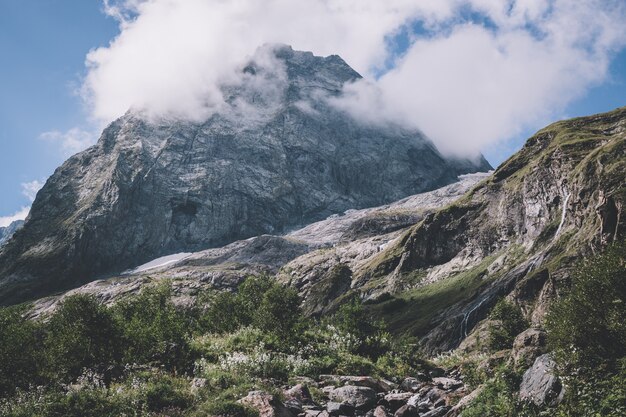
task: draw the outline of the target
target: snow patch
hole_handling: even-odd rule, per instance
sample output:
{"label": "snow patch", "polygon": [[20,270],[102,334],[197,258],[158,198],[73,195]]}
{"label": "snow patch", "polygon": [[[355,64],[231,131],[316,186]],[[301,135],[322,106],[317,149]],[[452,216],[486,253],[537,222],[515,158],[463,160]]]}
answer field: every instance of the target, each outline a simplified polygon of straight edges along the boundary
{"label": "snow patch", "polygon": [[123,275],[128,275],[138,273],[172,264],[180,261],[192,255],[192,253],[178,253],[161,257],[139,266],[133,269],[124,272]]}

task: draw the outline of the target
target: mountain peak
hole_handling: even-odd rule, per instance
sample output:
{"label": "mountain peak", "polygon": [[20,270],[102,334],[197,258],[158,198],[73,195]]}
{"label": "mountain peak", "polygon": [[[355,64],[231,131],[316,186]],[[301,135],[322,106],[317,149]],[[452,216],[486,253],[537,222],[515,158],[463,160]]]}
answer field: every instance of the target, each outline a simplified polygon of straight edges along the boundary
{"label": "mountain peak", "polygon": [[477,162],[446,159],[420,132],[408,132],[386,126],[365,125],[329,103],[325,98],[341,94],[343,85],[361,77],[338,56],[321,57],[283,45],[267,45],[258,49],[236,77],[223,85],[224,104],[203,120],[191,122],[177,119],[147,120],[132,111],[106,128],[97,145],[68,159],[54,174],[38,194],[24,229],[0,249],[0,303],[19,301],[123,271],[142,262],[173,253],[196,251],[259,235],[280,233],[348,210],[376,206],[457,181],[457,175],[491,169],[484,159]]}

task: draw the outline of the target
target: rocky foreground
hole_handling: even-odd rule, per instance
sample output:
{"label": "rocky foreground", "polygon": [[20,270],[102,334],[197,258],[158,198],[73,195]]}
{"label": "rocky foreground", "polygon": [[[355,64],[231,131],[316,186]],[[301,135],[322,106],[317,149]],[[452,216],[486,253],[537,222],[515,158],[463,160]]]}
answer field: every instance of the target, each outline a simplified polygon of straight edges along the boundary
{"label": "rocky foreground", "polygon": [[[284,388],[280,396],[261,391],[252,391],[239,402],[258,411],[261,417],[318,417],[341,416],[393,417],[457,417],[481,393],[483,386],[473,388],[465,383],[459,369],[445,370],[441,368],[435,368],[430,371],[405,378],[398,383],[366,376],[354,376],[320,375],[316,381],[310,378],[294,378],[299,381],[296,385]],[[545,354],[537,357],[532,366],[524,374],[520,388],[519,399],[531,402],[538,406],[554,406],[562,399],[564,392],[561,382],[554,374],[555,362]],[[506,360],[508,352],[500,352],[485,359],[479,366],[487,372],[493,372],[494,367]],[[526,345],[529,335],[516,339],[517,354],[540,347]],[[192,384],[201,385],[205,382],[201,379],[195,379]]]}

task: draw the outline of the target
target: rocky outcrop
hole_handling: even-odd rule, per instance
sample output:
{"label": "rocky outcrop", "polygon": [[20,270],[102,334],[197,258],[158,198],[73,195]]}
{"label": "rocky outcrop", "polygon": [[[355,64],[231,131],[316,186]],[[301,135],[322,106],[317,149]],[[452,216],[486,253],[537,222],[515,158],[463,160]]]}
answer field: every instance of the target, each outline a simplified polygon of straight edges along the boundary
{"label": "rocky outcrop", "polygon": [[532,366],[524,374],[520,385],[519,394],[521,400],[530,401],[539,406],[553,406],[558,404],[563,398],[563,387],[560,380],[555,374],[556,363],[551,358],[549,354],[545,354],[538,357]]}
{"label": "rocky outcrop", "polygon": [[626,197],[626,187],[623,174],[626,170],[626,107],[609,113],[555,123],[530,138],[522,150],[500,166],[492,176],[450,206],[428,215],[418,224],[387,247],[361,271],[354,274],[364,288],[379,282],[413,282],[413,288],[397,291],[371,307],[374,312],[388,319],[394,330],[411,333],[420,337],[427,352],[434,353],[455,348],[487,314],[497,300],[507,295],[521,307],[534,325],[540,324],[549,304],[578,258],[622,236],[626,220],[619,214]]}
{"label": "rocky outcrop", "polygon": [[[380,252],[382,247],[401,235],[403,223],[398,224],[399,230],[381,235],[352,240],[345,238],[346,233],[354,228],[354,224],[365,218],[391,218],[395,213],[404,212],[419,218],[449,204],[487,177],[487,173],[462,175],[458,182],[433,191],[414,195],[393,203],[379,207],[357,210],[349,210],[281,236],[263,235],[216,248],[185,255],[167,265],[147,268],[143,265],[120,276],[92,282],[63,294],[38,300],[34,304],[33,316],[49,314],[61,299],[69,295],[80,293],[95,294],[104,304],[111,304],[128,295],[137,293],[142,288],[164,279],[171,280],[176,303],[183,305],[192,304],[196,293],[207,289],[234,290],[247,276],[265,274],[278,275],[279,279],[289,282],[299,289],[305,300],[304,309],[310,314],[322,314],[332,309],[335,305],[333,301],[352,287],[352,270],[358,270]],[[390,291],[382,284],[379,289],[372,289],[371,297]]]}
{"label": "rocky outcrop", "polygon": [[[430,141],[417,132],[395,125],[374,125],[352,118],[328,99],[341,96],[343,85],[361,77],[338,56],[318,57],[283,46],[266,46],[242,68],[237,80],[222,87],[227,104],[206,120],[199,122],[148,119],[131,111],[106,128],[96,145],[74,156],[57,169],[38,194],[23,232],[0,250],[0,303],[7,304],[81,284],[100,276],[114,274],[163,255],[200,250],[263,234],[278,234],[346,210],[375,206],[454,182],[459,174],[490,169],[484,158],[477,161],[449,159],[441,155]],[[361,236],[396,227],[384,220],[362,224],[351,232],[351,236]],[[414,220],[410,217],[398,219],[406,225]]]}
{"label": "rocky outcrop", "polygon": [[273,395],[260,391],[252,391],[247,396],[240,400],[240,403],[253,409],[259,413],[259,417],[293,417],[293,413]]}
{"label": "rocky outcrop", "polygon": [[519,368],[524,369],[530,367],[539,356],[545,353],[547,349],[546,344],[547,336],[545,332],[539,329],[530,328],[521,333],[515,338],[511,355],[514,365]]}
{"label": "rocky outcrop", "polygon": [[11,223],[5,227],[0,227],[0,246],[4,245],[17,231],[23,227],[24,221],[22,220],[16,220]]}
{"label": "rocky outcrop", "polygon": [[329,397],[333,402],[349,404],[356,409],[363,410],[367,410],[371,408],[375,405],[377,400],[376,391],[368,387],[349,385],[346,386],[340,387],[333,390],[329,393]]}

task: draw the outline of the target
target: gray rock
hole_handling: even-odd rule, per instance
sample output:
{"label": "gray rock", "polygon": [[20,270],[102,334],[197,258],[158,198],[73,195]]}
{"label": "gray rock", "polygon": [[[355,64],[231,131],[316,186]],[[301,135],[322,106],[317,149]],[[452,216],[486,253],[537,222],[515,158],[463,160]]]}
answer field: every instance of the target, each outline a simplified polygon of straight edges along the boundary
{"label": "gray rock", "polygon": [[384,399],[392,411],[396,411],[402,406],[406,404],[408,400],[412,397],[413,393],[408,393],[390,393],[385,395]]}
{"label": "gray rock", "polygon": [[411,392],[417,392],[424,384],[425,383],[421,381],[416,378],[410,377],[408,377],[403,380],[399,388],[404,391]]}
{"label": "gray rock", "polygon": [[552,406],[557,404],[561,401],[563,394],[563,388],[559,378],[553,373],[556,365],[548,353],[538,357],[531,368],[524,373],[520,386],[519,395],[522,400],[530,401],[539,406],[547,405]]}
{"label": "gray rock", "polygon": [[331,401],[349,404],[360,410],[369,410],[375,405],[377,400],[376,391],[371,388],[356,386],[344,386],[335,389],[328,394]]}
{"label": "gray rock", "polygon": [[11,223],[7,226],[3,227],[0,227],[0,246],[6,243],[18,230],[22,228],[24,224],[24,220],[16,220]]}
{"label": "gray rock", "polygon": [[530,328],[516,336],[515,341],[514,339],[511,355],[513,358],[515,366],[523,369],[529,367],[533,364],[537,357],[544,353],[546,349],[546,333],[539,329]]}
{"label": "gray rock", "polygon": [[389,417],[390,415],[387,410],[383,407],[381,406],[379,406],[375,408],[372,413],[372,417]]}
{"label": "gray rock", "polygon": [[450,407],[446,406],[440,406],[428,412],[421,415],[421,417],[442,417],[446,415],[446,414],[450,409]]}
{"label": "gray rock", "polygon": [[307,386],[302,384],[298,384],[283,392],[286,399],[294,399],[304,403],[308,404],[312,403],[312,397],[310,392]]}
{"label": "gray rock", "polygon": [[294,417],[294,414],[273,395],[260,391],[251,391],[246,397],[242,398],[239,402],[252,408],[259,412],[259,417]]}
{"label": "gray rock", "polygon": [[331,416],[341,416],[339,415],[348,416],[353,416],[355,412],[355,406],[349,403],[345,402],[340,403],[331,401],[326,404],[326,409]]}
{"label": "gray rock", "polygon": [[371,388],[378,392],[390,391],[394,385],[393,383],[383,380],[374,378],[370,376],[341,376],[339,378],[340,382],[346,385],[362,386]]}
{"label": "gray rock", "polygon": [[452,378],[446,377],[435,377],[432,382],[438,387],[445,390],[454,390],[463,386],[463,382],[457,380]]}
{"label": "gray rock", "polygon": [[418,417],[419,415],[417,408],[411,405],[408,405],[408,404],[403,406],[394,413],[394,417]]}

